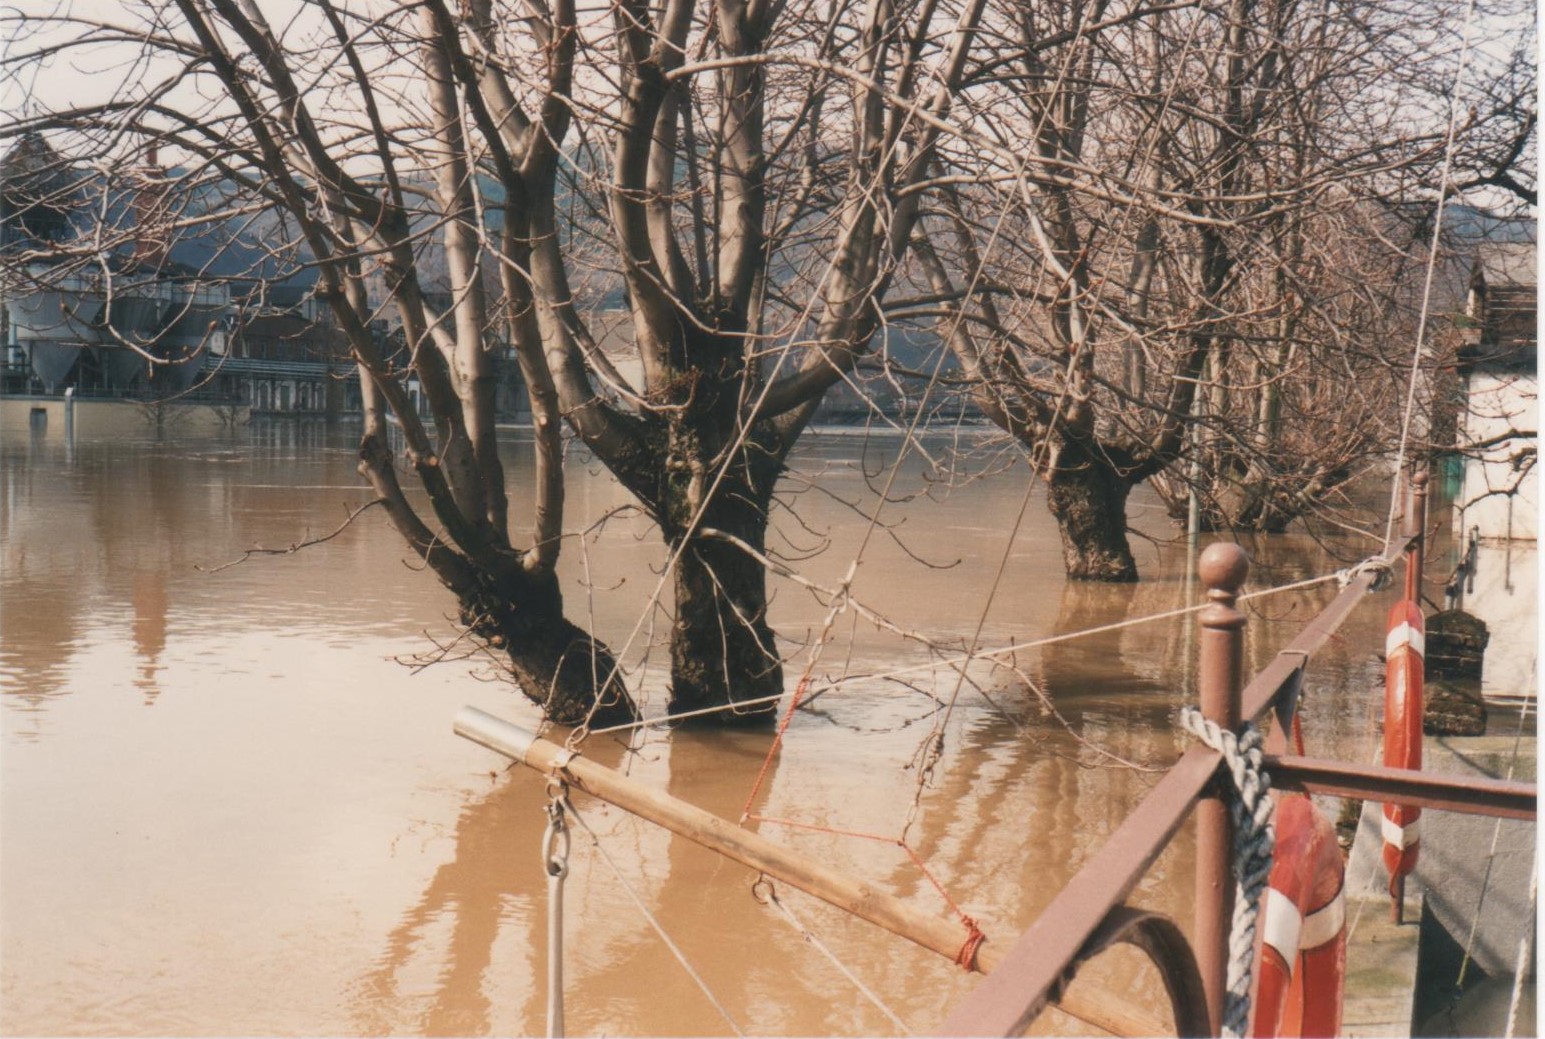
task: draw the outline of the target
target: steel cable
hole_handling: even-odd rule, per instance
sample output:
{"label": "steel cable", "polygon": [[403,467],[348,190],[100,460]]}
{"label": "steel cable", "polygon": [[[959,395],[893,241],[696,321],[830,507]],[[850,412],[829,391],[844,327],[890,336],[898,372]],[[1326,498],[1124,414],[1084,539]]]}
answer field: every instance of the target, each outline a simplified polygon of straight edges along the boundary
{"label": "steel cable", "polygon": [[565,796],[562,800],[563,808],[585,832],[597,852],[612,871],[624,891],[643,917],[664,943],[685,971],[727,1023],[736,1036],[744,1037],[745,1033],[723,1005],[685,955],[644,903],[616,862],[606,851],[598,836]]}

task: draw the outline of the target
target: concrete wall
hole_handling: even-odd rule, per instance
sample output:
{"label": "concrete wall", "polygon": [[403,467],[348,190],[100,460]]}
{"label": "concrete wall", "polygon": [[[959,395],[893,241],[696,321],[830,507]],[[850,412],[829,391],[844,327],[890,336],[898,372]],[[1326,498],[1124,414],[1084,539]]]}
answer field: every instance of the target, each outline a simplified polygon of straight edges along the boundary
{"label": "concrete wall", "polygon": [[1477,549],[1473,585],[1467,582],[1457,605],[1486,624],[1490,637],[1483,662],[1482,692],[1485,697],[1510,699],[1534,693],[1539,631],[1539,579],[1536,541],[1483,541]]}
{"label": "concrete wall", "polygon": [[[85,398],[74,401],[74,433],[87,436],[142,435],[159,430],[201,435],[221,432],[247,423],[250,411],[244,406],[177,403],[154,405],[126,400]],[[63,439],[67,434],[66,400],[62,397],[17,396],[0,399],[0,435],[8,439],[31,436]]]}

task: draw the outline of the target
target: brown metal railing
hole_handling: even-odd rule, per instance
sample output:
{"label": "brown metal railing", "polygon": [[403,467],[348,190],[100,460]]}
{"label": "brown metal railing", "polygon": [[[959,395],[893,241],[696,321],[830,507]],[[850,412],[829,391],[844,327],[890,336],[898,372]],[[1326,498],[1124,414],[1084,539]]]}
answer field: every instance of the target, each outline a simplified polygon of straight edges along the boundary
{"label": "brown metal railing", "polygon": [[[1172,986],[1170,993],[1178,1035],[1218,1033],[1227,965],[1227,928],[1233,898],[1231,824],[1216,785],[1222,754],[1199,744],[1187,752],[1002,958],[1000,965],[945,1019],[937,1034],[957,1036],[1008,1036],[1022,1033],[1067,987],[1079,966],[1105,944],[1102,934],[1112,919],[1132,911],[1123,903],[1193,810],[1197,812],[1197,912],[1191,947],[1149,951],[1164,976],[1201,974],[1201,1007],[1186,1005]],[[1406,595],[1419,599],[1425,523],[1425,475],[1414,480],[1410,499],[1413,529],[1368,566],[1358,568],[1345,588],[1275,659],[1241,690],[1238,681],[1244,619],[1233,606],[1249,566],[1238,546],[1216,544],[1204,553],[1199,572],[1211,603],[1201,614],[1202,634],[1199,685],[1202,714],[1232,730],[1275,711],[1278,719],[1267,744],[1266,768],[1275,787],[1534,820],[1538,793],[1533,784],[1434,776],[1401,769],[1355,766],[1285,754],[1285,732],[1295,709],[1303,669],[1371,588],[1378,575],[1406,555]]]}

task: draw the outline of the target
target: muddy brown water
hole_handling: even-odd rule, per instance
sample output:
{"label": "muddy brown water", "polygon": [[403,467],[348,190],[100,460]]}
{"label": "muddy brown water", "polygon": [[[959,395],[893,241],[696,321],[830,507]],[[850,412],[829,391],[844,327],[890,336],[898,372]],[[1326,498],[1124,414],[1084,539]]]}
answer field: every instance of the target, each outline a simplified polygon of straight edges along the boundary
{"label": "muddy brown water", "polygon": [[[454,641],[451,600],[407,555],[382,517],[368,514],[329,544],[206,573],[254,546],[279,547],[331,530],[362,500],[348,429],[270,422],[219,437],[156,435],[141,426],[75,440],[7,431],[0,456],[0,1031],[7,1035],[218,1035],[543,1034],[546,995],[543,781],[452,735],[451,716],[466,703],[531,725],[537,712]],[[967,442],[974,480],[932,484],[911,450],[855,568],[853,595],[936,649],[842,613],[810,665],[828,608],[807,589],[774,577],[773,617],[791,656],[788,673],[844,682],[796,717],[755,807],[760,815],[894,839],[918,805],[907,839],[935,877],[995,941],[1011,942],[1105,839],[1183,747],[1172,714],[1191,695],[1196,634],[1188,618],[1154,622],[1015,654],[1017,672],[975,663],[962,683],[951,670],[917,668],[972,640],[991,648],[1141,617],[1198,601],[1186,547],[1144,490],[1132,499],[1143,582],[1120,588],[1065,583],[1054,525],[1011,456]],[[720,1016],[585,836],[576,836],[566,891],[567,1018],[571,1035],[880,1034],[899,1030],[798,931],[752,896],[750,872],[613,809],[581,799],[579,809],[602,847],[728,1014]],[[820,435],[800,451],[771,542],[816,584],[837,586],[853,562],[901,441]],[[590,539],[570,539],[562,561],[570,611],[622,650],[652,712],[662,709],[667,610],[646,608],[665,554],[645,521],[623,510]],[[973,984],[950,963],[785,889],[784,905],[913,1032],[932,1029]],[[723,816],[738,818],[769,744],[767,734],[650,730],[630,741],[595,736],[586,753]],[[1312,668],[1307,722],[1315,749],[1368,758],[1384,598],[1359,612]],[[946,916],[946,903],[894,843],[764,824],[762,833]],[[1249,608],[1247,667],[1260,668],[1332,594],[1334,586],[1260,600]],[[1256,587],[1300,580],[1344,565],[1301,534],[1254,542]],[[1192,839],[1184,830],[1132,899],[1190,922]],[[597,466],[575,453],[567,528],[578,531],[627,500]],[[1152,970],[1119,956],[1078,984],[1112,986],[1133,1002],[1156,1003]],[[919,796],[915,760],[952,696],[942,756]],[[511,437],[511,487],[518,487],[528,445]],[[961,444],[939,439],[922,446],[939,458]],[[1039,1029],[1071,1032],[1077,1025],[1052,1015]]]}

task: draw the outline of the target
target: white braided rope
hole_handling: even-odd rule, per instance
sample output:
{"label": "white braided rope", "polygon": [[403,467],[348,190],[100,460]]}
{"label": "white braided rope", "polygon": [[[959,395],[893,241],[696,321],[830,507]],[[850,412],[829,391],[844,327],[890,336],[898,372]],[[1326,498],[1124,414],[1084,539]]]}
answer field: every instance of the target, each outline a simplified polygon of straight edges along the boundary
{"label": "white braided rope", "polygon": [[1222,753],[1237,795],[1228,800],[1234,828],[1234,873],[1236,885],[1230,940],[1222,1036],[1242,1037],[1248,1030],[1256,928],[1260,900],[1269,879],[1275,837],[1273,824],[1274,803],[1270,796],[1270,778],[1262,769],[1262,735],[1254,725],[1246,724],[1238,735],[1206,719],[1197,708],[1187,706],[1181,709],[1180,722],[1183,728],[1208,746]]}
{"label": "white braided rope", "polygon": [[1369,592],[1379,592],[1388,586],[1393,576],[1393,568],[1391,563],[1381,557],[1375,556],[1364,560],[1335,574],[1339,588],[1345,589],[1356,577],[1365,572],[1372,572],[1374,576],[1369,588]]}

